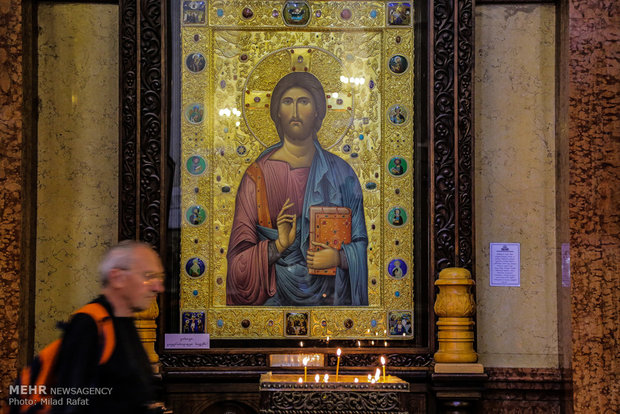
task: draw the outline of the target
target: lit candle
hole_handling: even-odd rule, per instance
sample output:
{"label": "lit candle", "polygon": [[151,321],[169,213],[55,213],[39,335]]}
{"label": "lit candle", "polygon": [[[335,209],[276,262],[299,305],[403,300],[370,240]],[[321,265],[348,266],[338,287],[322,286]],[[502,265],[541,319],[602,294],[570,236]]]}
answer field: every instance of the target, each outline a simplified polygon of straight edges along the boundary
{"label": "lit candle", "polygon": [[303,381],[301,377],[300,378],[299,376],[298,383],[302,383]]}
{"label": "lit candle", "polygon": [[308,357],[306,357],[303,359],[304,371],[304,382],[308,381],[307,380],[307,369]]}
{"label": "lit candle", "polygon": [[339,370],[339,366],[341,353],[341,349],[339,347],[337,350],[337,363],[336,378],[336,382],[338,382]]}
{"label": "lit candle", "polygon": [[384,356],[381,356],[381,361],[383,369],[383,381],[384,383],[386,379],[385,370],[386,358],[385,360]]}
{"label": "lit candle", "polygon": [[368,374],[368,382],[371,382],[372,376],[371,374]]}
{"label": "lit candle", "polygon": [[329,341],[330,339],[328,335],[326,338],[326,343],[329,344]]}
{"label": "lit candle", "polygon": [[356,383],[360,382],[359,381],[359,380],[356,376],[354,379],[355,384]]}
{"label": "lit candle", "polygon": [[380,371],[378,367],[376,370],[374,380],[375,378],[375,382],[378,382],[380,378]]}
{"label": "lit candle", "polygon": [[303,347],[303,341],[300,341],[300,347]]}
{"label": "lit candle", "polygon": [[325,374],[324,377],[324,382],[327,383],[329,379],[329,375],[327,374]]}
{"label": "lit candle", "polygon": [[320,379],[320,378],[319,374],[317,373],[315,376],[315,382],[318,383]]}
{"label": "lit candle", "polygon": [[358,339],[357,344],[358,348],[362,347],[361,346],[361,343]]}

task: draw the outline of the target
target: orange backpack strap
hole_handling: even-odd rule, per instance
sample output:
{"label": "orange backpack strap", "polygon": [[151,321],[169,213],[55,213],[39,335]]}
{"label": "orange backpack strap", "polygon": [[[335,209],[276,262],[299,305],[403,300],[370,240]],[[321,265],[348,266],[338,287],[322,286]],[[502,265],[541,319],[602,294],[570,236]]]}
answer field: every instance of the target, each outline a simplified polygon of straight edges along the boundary
{"label": "orange backpack strap", "polygon": [[248,168],[246,172],[248,175],[254,182],[256,186],[256,195],[258,216],[259,224],[264,227],[272,228],[272,224],[269,212],[266,187],[263,173],[260,167],[257,163],[253,163]]}
{"label": "orange backpack strap", "polygon": [[82,313],[87,314],[93,318],[97,325],[100,339],[102,337],[103,348],[99,363],[100,365],[106,363],[113,353],[115,346],[115,336],[112,318],[103,305],[96,303],[90,303],[74,312],[74,314]]}

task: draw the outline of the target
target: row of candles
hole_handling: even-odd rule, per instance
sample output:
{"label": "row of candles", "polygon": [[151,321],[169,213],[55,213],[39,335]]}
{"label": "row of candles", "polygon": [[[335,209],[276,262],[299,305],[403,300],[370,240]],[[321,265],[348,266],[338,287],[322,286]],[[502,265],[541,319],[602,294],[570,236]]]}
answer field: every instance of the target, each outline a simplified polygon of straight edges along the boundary
{"label": "row of candles", "polygon": [[[375,346],[375,344],[380,345],[381,342],[378,337],[377,340],[366,340],[368,345]],[[357,339],[356,344],[358,348],[361,348],[362,344],[362,340],[358,340]],[[326,336],[326,338],[324,341],[326,345],[329,345],[330,340],[330,336]],[[304,346],[304,342],[300,340],[299,345],[299,346],[303,348]],[[383,343],[386,348],[388,345],[388,341],[384,340]],[[379,336],[379,332],[375,332],[375,336]],[[386,335],[388,330],[384,330],[384,335]],[[370,334],[370,330],[368,330],[369,335]]]}
{"label": "row of candles", "polygon": [[[300,383],[307,382],[307,365],[309,361],[309,357],[305,357],[302,362],[304,366],[304,375],[303,379],[299,376],[298,382]],[[368,382],[373,383],[380,382],[381,374],[379,368],[377,368],[374,377],[370,374],[368,374]],[[339,347],[337,350],[337,359],[336,378],[336,382],[338,382],[339,374],[339,368],[340,360],[342,352]],[[384,356],[381,356],[380,360],[382,365],[383,371],[383,375],[382,382],[386,382],[386,377],[385,370],[386,360]],[[329,382],[329,374],[325,374],[323,378],[323,382]],[[320,382],[320,375],[316,373],[315,378],[315,382],[318,383]],[[359,383],[359,379],[357,377],[353,379],[355,383]]]}

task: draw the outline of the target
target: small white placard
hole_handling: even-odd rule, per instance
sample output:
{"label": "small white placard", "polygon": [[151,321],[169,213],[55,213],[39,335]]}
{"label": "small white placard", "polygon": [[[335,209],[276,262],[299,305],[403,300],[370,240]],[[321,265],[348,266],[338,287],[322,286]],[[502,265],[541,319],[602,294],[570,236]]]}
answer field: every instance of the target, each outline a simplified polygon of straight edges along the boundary
{"label": "small white placard", "polygon": [[165,349],[210,349],[210,334],[195,334],[165,334]]}
{"label": "small white placard", "polygon": [[520,286],[520,243],[490,243],[490,286]]}
{"label": "small white placard", "polygon": [[561,264],[562,279],[561,284],[562,282],[562,287],[570,287],[570,247],[569,243],[562,243],[561,246],[562,263]]}

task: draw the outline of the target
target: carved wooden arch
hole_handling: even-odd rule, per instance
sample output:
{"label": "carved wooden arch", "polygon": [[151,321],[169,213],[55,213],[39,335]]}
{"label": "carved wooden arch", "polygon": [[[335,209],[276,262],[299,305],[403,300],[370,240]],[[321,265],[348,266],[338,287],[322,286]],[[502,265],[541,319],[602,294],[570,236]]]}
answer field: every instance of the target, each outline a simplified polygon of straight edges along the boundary
{"label": "carved wooden arch", "polygon": [[[428,302],[425,307],[431,320],[434,295],[433,283],[441,269],[455,266],[464,267],[472,271],[474,266],[473,195],[473,132],[474,0],[435,0],[429,2],[427,11],[428,49],[427,71],[429,155],[429,255]],[[168,102],[166,56],[168,3],[161,0],[120,0],[120,168],[119,239],[142,239],[152,244],[165,256],[165,238],[167,225],[166,190],[168,182],[165,171],[168,150],[167,107]],[[162,357],[163,365],[174,365],[184,359],[180,365],[191,366],[200,365],[214,358],[221,364],[232,366],[245,362],[253,366],[257,357],[262,360],[263,355],[190,356]],[[428,366],[435,351],[434,319],[429,324],[428,346],[413,353],[398,356],[401,366],[412,367]]]}

